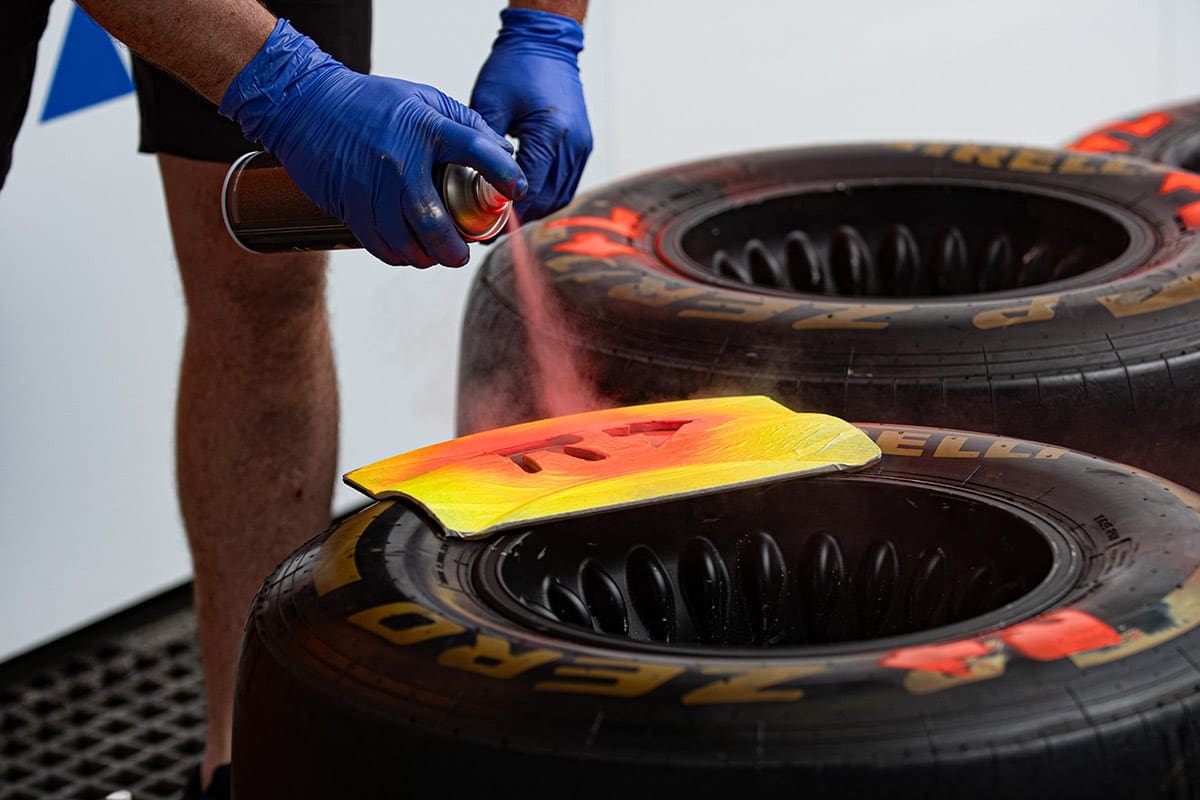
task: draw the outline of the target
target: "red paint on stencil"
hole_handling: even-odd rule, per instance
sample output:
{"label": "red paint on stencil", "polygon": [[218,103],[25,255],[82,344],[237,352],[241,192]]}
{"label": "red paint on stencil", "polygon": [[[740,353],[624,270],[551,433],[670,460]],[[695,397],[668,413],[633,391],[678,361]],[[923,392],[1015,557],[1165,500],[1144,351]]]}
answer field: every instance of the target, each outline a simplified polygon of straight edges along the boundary
{"label": "red paint on stencil", "polygon": [[1056,660],[1075,654],[1117,645],[1123,643],[1120,634],[1110,626],[1086,612],[1070,609],[1063,609],[1045,614],[1029,621],[1011,626],[998,634],[1008,645],[1028,658],[1044,661]]}

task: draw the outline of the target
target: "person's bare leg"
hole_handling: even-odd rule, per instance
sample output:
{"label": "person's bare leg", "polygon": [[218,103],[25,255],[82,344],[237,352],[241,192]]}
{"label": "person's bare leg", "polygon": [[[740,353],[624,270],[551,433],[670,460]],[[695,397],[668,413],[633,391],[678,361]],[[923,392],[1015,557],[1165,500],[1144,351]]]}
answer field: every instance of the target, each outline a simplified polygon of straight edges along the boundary
{"label": "person's bare leg", "polygon": [[320,254],[254,255],[237,248],[224,229],[218,199],[226,166],[163,155],[158,157],[188,312],[177,407],[176,448],[178,493],[195,572],[195,604],[205,686],[208,732],[201,768],[202,785],[207,785],[216,766],[229,762],[236,659],[243,626],[253,595],[267,574],[295,547],[320,532],[328,524],[337,444],[337,393],[324,296],[326,259]]}

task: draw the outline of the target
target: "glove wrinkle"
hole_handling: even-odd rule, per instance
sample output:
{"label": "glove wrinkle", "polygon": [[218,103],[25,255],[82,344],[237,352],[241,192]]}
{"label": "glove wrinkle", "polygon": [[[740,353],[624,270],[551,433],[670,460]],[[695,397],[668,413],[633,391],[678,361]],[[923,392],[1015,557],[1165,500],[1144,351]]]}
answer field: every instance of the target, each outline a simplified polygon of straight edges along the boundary
{"label": "glove wrinkle", "polygon": [[327,54],[281,19],[265,44],[230,85],[222,99],[219,111],[237,121],[245,133],[275,154],[300,189],[321,208],[343,220],[370,252],[390,265],[464,264],[469,251],[444,207],[433,181],[434,167],[452,160],[478,169],[509,197],[521,197],[528,183],[511,155],[511,146],[487,126],[476,113],[430,86],[353,72]]}
{"label": "glove wrinkle", "polygon": [[515,205],[518,216],[527,223],[563,207],[573,196],[592,148],[592,136],[579,76],[578,55],[583,50],[583,29],[573,18],[533,9],[506,9],[500,13],[502,24],[491,53],[478,74],[470,104],[498,134],[510,134],[518,139],[517,162],[529,181],[529,193]]}

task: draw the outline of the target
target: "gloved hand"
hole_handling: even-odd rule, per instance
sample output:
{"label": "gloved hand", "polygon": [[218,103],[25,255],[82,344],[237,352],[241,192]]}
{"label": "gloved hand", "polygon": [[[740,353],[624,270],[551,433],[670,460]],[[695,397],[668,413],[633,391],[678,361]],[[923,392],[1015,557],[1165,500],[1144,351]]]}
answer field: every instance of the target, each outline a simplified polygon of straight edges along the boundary
{"label": "gloved hand", "polygon": [[426,267],[438,263],[457,267],[467,262],[469,252],[434,187],[435,165],[456,163],[474,167],[510,200],[522,197],[529,185],[512,157],[512,146],[488,127],[479,115],[430,86],[353,72],[319,49],[315,42],[294,30],[287,21],[281,19],[259,52],[232,81],[219,106],[220,112],[238,122],[249,139],[259,141],[280,160],[290,177],[324,211],[342,220],[373,255],[390,264]]}
{"label": "gloved hand", "polygon": [[506,9],[501,12],[502,27],[490,55],[480,71],[471,98],[471,106],[499,133],[510,134],[519,139],[518,163],[529,180],[529,194],[514,207],[522,222],[540,218],[567,204],[573,196],[592,148],[592,136],[580,81],[577,57],[583,46],[583,29],[574,19],[554,13],[525,9]]}

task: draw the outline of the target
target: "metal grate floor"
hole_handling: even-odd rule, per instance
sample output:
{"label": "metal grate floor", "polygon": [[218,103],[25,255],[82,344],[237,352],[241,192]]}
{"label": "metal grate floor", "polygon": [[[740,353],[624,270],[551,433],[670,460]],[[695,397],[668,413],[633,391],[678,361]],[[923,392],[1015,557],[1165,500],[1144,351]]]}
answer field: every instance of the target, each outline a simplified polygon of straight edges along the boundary
{"label": "metal grate floor", "polygon": [[101,800],[114,791],[128,790],[134,800],[178,800],[187,770],[198,762],[203,743],[203,701],[189,586],[184,586],[28,655],[0,665],[0,800]]}

